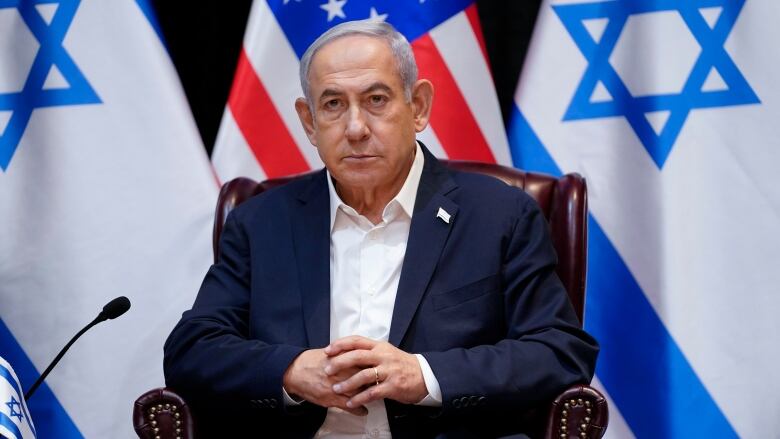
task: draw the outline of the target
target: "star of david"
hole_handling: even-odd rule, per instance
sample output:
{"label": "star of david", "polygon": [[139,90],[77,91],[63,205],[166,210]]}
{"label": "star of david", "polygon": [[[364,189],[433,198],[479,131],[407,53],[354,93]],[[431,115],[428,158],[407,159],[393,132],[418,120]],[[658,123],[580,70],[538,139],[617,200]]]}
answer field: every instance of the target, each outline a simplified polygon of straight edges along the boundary
{"label": "star of david", "polygon": [[16,400],[14,396],[11,396],[11,400],[8,402],[6,402],[6,404],[9,408],[10,412],[9,415],[13,417],[17,417],[19,422],[21,422],[23,416],[22,415],[21,411],[17,411],[17,408],[21,410],[21,404]]}
{"label": "star of david", "polygon": [[[0,167],[3,171],[7,169],[28,124],[34,109],[59,106],[102,103],[100,99],[63,46],[63,40],[73,19],[80,0],[0,0],[0,10],[15,8],[32,34],[37,40],[40,46],[36,54],[22,90],[17,92],[0,93],[0,112],[10,111],[11,115],[5,128],[0,134]],[[64,88],[43,88],[50,71],[56,68],[68,85]],[[41,13],[44,9],[50,11],[55,8],[52,16]]]}
{"label": "star of david", "polygon": [[[563,118],[566,121],[621,116],[626,119],[659,169],[663,167],[691,110],[696,109],[760,103],[759,99],[724,48],[724,44],[744,4],[744,0],[619,0],[552,6],[555,12],[589,63]],[[665,11],[677,11],[701,50],[679,93],[634,95],[609,61],[611,55],[630,15],[648,14]],[[714,69],[724,81],[719,90],[703,90],[704,83]],[[585,23],[593,19],[607,21],[600,38],[595,38],[588,30]],[[654,128],[648,117],[663,111],[668,117],[662,129]],[[600,83],[608,93],[610,98],[595,102],[591,99]],[[717,19],[707,20],[704,10],[718,10]],[[642,57],[641,51],[637,51],[637,56]]]}

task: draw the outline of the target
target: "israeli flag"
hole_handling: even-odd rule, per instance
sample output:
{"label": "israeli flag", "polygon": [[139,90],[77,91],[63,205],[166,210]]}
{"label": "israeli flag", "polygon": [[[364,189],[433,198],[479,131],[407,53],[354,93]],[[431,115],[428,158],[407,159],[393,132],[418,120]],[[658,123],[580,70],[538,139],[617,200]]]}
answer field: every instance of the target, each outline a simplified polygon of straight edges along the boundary
{"label": "israeli flag", "polygon": [[29,413],[19,380],[10,364],[0,356],[0,437],[12,439],[27,439],[37,437],[34,425],[30,417]]}
{"label": "israeli flag", "polygon": [[603,346],[597,367],[597,382],[611,398],[608,438],[709,438],[762,437],[780,430],[777,365],[780,361],[780,294],[780,185],[776,184],[780,157],[780,28],[774,19],[780,16],[780,2],[733,0],[668,0],[570,1],[543,1],[517,92],[510,136],[515,166],[552,173],[579,172],[586,177],[590,193],[589,268],[585,326]]}
{"label": "israeli flag", "polygon": [[[0,0],[0,266],[0,355],[13,364],[20,381],[29,388],[72,335],[95,317],[101,306],[116,296],[126,295],[134,305],[125,316],[95,328],[79,339],[28,402],[41,438],[135,438],[132,426],[133,400],[146,391],[164,385],[161,346],[182,312],[191,305],[211,260],[210,231],[218,188],[176,72],[154,25],[147,0]],[[8,399],[0,400],[0,408],[22,429],[29,415]]]}

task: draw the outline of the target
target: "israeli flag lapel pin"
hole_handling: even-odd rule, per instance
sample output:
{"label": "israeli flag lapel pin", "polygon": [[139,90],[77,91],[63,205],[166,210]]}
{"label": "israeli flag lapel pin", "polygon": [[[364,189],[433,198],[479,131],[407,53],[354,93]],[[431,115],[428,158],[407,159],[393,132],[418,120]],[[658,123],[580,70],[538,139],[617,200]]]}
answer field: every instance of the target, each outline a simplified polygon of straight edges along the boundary
{"label": "israeli flag lapel pin", "polygon": [[436,216],[449,225],[450,221],[451,215],[445,210],[441,207],[439,207],[438,211]]}

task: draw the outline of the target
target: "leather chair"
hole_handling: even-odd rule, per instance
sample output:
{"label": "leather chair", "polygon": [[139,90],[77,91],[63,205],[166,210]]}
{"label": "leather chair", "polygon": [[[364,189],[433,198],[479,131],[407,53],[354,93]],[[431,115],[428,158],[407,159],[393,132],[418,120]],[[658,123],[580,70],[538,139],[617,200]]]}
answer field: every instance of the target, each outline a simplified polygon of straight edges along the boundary
{"label": "leather chair", "polygon": [[[585,180],[579,174],[567,174],[560,178],[537,173],[525,172],[504,166],[464,161],[442,161],[448,166],[455,169],[491,175],[511,185],[524,190],[537,201],[550,224],[552,237],[559,258],[557,270],[581,322],[584,307],[587,252],[587,194]],[[585,384],[570,387],[546,407],[546,425],[541,426],[544,439],[597,439],[604,435],[608,422],[608,408],[606,399],[599,391]],[[197,437],[196,423],[186,402],[170,388],[158,388],[146,392],[136,400],[133,413],[134,428],[141,439],[159,439],[175,438],[188,439]],[[261,183],[245,178],[237,178],[223,185],[218,199],[213,232],[213,244],[215,263],[219,253],[219,240],[227,215],[233,208],[247,199],[268,189],[289,182],[296,176],[268,180]]]}

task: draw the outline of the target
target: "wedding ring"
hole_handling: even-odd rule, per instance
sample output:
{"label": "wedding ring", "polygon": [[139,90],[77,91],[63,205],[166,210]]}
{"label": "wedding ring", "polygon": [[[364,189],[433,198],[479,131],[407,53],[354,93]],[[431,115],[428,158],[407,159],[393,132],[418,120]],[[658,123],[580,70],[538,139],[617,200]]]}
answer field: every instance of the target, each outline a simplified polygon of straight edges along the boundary
{"label": "wedding ring", "polygon": [[375,367],[373,369],[375,373],[375,384],[378,385],[380,384],[379,377],[378,369],[379,368]]}

